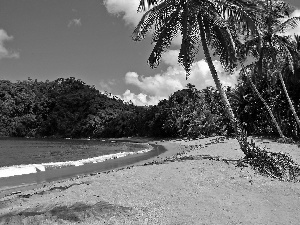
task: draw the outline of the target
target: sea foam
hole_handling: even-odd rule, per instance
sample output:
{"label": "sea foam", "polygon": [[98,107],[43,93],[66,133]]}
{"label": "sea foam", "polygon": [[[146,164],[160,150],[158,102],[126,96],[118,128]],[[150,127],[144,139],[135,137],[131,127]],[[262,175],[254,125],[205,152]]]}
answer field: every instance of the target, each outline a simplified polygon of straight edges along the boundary
{"label": "sea foam", "polygon": [[13,176],[29,174],[45,171],[51,169],[66,167],[71,166],[81,166],[85,164],[92,163],[97,163],[105,161],[110,159],[114,159],[124,157],[129,155],[145,153],[150,151],[154,148],[153,147],[149,145],[149,148],[145,149],[135,152],[123,152],[96,157],[78,160],[77,161],[55,162],[44,163],[40,164],[18,165],[11,166],[5,167],[0,167],[0,178],[9,177]]}

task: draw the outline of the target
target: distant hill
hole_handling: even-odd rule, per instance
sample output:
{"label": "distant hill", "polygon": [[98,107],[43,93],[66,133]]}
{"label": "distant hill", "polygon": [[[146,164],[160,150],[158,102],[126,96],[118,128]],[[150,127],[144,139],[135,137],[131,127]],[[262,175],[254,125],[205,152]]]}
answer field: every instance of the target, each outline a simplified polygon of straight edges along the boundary
{"label": "distant hill", "polygon": [[36,80],[19,81],[15,83],[3,80],[0,81],[0,135],[5,136],[17,136],[22,137],[26,136],[37,137],[69,137],[76,138],[80,137],[101,136],[106,124],[119,115],[125,112],[134,110],[136,107],[131,104],[125,103],[121,100],[114,97],[110,98],[100,92],[93,87],[87,85],[82,81],[72,77],[65,79],[61,78],[54,81],[39,82]]}

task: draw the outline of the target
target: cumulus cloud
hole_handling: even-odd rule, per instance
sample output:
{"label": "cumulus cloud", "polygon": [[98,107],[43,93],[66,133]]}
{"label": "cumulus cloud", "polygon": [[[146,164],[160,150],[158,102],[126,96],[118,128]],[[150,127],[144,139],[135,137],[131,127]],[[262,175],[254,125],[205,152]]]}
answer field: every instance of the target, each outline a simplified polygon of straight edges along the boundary
{"label": "cumulus cloud", "polygon": [[102,92],[106,92],[104,91],[111,92],[112,92],[112,89],[113,81],[106,82],[104,81],[100,81],[99,84],[100,89],[98,89]]}
{"label": "cumulus cloud", "polygon": [[13,36],[9,36],[5,30],[1,29],[0,30],[0,59],[5,58],[19,58],[19,53],[17,52],[9,51],[6,47],[5,49],[4,43],[5,41],[9,41],[13,40]]}
{"label": "cumulus cloud", "polygon": [[[125,79],[126,83],[134,85],[140,88],[143,92],[148,94],[162,96],[166,96],[173,92],[185,87],[187,83],[193,83],[198,89],[202,89],[208,86],[214,86],[214,82],[209,69],[208,65],[205,60],[201,60],[194,63],[192,67],[191,73],[187,81],[186,76],[185,70],[177,63],[177,57],[180,50],[171,50],[163,54],[162,61],[169,66],[165,72],[157,74],[153,76],[145,77],[134,72],[129,72],[125,75]],[[219,75],[219,77],[223,85],[228,86],[233,86],[236,84],[238,73],[238,71],[231,75],[227,74],[223,69],[220,62],[216,60],[213,63]]]}
{"label": "cumulus cloud", "polygon": [[127,72],[125,76],[125,81],[127,84],[131,84],[136,86],[140,88],[141,91],[150,95],[159,96],[168,96],[170,93],[183,88],[183,87],[180,81],[177,77],[176,74],[157,74],[153,76],[147,77],[141,76],[134,72]]}
{"label": "cumulus cloud", "polygon": [[[140,94],[136,94],[132,93],[128,90],[124,93],[123,98],[125,100],[130,99],[132,100],[133,103],[138,102],[143,104],[157,104],[159,100],[166,98],[176,91],[182,89],[186,87],[187,83],[191,83],[195,85],[197,89],[202,89],[208,86],[215,86],[214,82],[209,69],[208,65],[205,60],[201,60],[194,63],[192,67],[191,73],[187,81],[186,76],[185,70],[177,63],[177,57],[180,50],[170,50],[162,57],[162,61],[169,66],[166,71],[147,77],[140,75],[135,72],[130,72],[126,73],[125,78],[125,83],[133,85],[139,88],[141,92]],[[239,72],[238,70],[233,74],[229,74],[224,71],[219,61],[215,60],[213,63],[217,71],[222,84],[225,86],[233,86],[237,83],[237,79]],[[134,101],[132,99],[136,99]]]}
{"label": "cumulus cloud", "polygon": [[72,27],[72,26],[76,27],[80,27],[82,25],[80,17],[79,19],[73,18],[75,19],[70,20],[68,24],[68,27]]}
{"label": "cumulus cloud", "polygon": [[[186,80],[186,74],[184,69],[177,62],[177,57],[180,50],[169,50],[163,55],[162,60],[163,63],[168,66],[166,70],[160,73],[155,74],[152,76],[147,76],[140,75],[135,72],[126,72],[124,80],[126,84],[135,86],[140,90],[136,93],[134,93],[128,89],[122,95],[111,95],[128,102],[131,101],[133,104],[142,106],[147,105],[156,105],[160,100],[168,98],[172,94],[177,91],[185,88],[188,83],[195,85],[198,90],[211,86],[215,86],[214,82],[209,69],[208,65],[205,60],[200,60],[194,63],[188,80]],[[225,86],[234,86],[237,82],[239,71],[237,71],[233,74],[229,74],[224,71],[219,60],[213,62],[221,82]],[[99,81],[100,91],[112,92],[116,81],[112,80],[108,81]]]}
{"label": "cumulus cloud", "polygon": [[139,0],[104,0],[104,4],[108,12],[114,15],[122,17],[122,18],[126,23],[127,25],[131,25],[136,26],[140,20],[143,14],[142,13],[138,13],[137,11],[139,4]]}
{"label": "cumulus cloud", "polygon": [[139,106],[152,105],[156,105],[160,100],[164,99],[164,97],[156,96],[150,96],[146,94],[142,93],[137,94],[133,93],[129,90],[127,89],[123,95],[122,95],[121,99],[122,99],[127,102],[131,102],[130,101],[134,104]]}
{"label": "cumulus cloud", "polygon": [[102,93],[109,93],[110,95],[110,96],[119,98],[123,99],[122,98],[120,95],[116,95],[115,92],[118,88],[120,84],[120,83],[124,83],[120,80],[118,79],[102,79],[98,82],[97,87],[97,89]]}

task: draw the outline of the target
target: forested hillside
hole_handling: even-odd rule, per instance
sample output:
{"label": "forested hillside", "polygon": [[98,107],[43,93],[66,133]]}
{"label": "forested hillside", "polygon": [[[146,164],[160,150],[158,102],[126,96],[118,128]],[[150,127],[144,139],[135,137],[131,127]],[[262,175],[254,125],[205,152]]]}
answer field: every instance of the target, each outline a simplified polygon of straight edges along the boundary
{"label": "forested hillside", "polygon": [[[25,81],[12,82],[4,80],[0,81],[0,136],[33,137],[56,137],[85,138],[142,136],[153,137],[194,137],[216,135],[229,135],[234,132],[228,119],[225,115],[224,108],[218,91],[211,87],[198,91],[193,85],[188,84],[187,88],[174,93],[167,99],[154,106],[140,107],[127,103],[115,97],[111,98],[79,80],[72,77],[65,79],[61,78],[54,81],[47,81],[43,82],[29,79]],[[279,136],[272,121],[260,98],[255,94],[245,76],[241,75],[238,84],[235,88],[227,88],[227,94],[238,118],[250,134],[269,135]],[[291,111],[279,80],[271,80],[261,79],[257,76],[253,78],[259,91],[266,100],[285,136],[296,138],[299,137],[299,130]],[[300,97],[298,73],[293,76],[287,76],[285,82],[297,112],[300,116]]]}
{"label": "forested hillside", "polygon": [[5,136],[18,136],[22,137],[26,136],[35,137],[79,137],[100,136],[104,130],[107,123],[119,115],[127,111],[132,111],[133,105],[125,104],[119,99],[115,98],[109,98],[101,93],[93,87],[87,85],[82,81],[72,77],[65,79],[61,78],[54,81],[39,82],[35,80],[20,81],[16,83],[0,80],[0,135]]}

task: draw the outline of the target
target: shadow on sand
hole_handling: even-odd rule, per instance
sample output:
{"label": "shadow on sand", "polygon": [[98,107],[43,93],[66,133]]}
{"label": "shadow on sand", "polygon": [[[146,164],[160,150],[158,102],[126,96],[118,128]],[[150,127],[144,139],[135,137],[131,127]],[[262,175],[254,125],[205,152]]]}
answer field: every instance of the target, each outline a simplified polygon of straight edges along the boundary
{"label": "shadow on sand", "polygon": [[108,221],[112,218],[122,221],[126,220],[126,218],[134,216],[138,214],[140,215],[144,214],[144,210],[140,209],[140,210],[130,207],[125,207],[120,205],[107,203],[104,200],[92,205],[88,205],[83,203],[77,203],[73,205],[69,206],[56,206],[38,207],[31,209],[27,209],[20,212],[11,212],[1,217],[0,218],[0,224],[39,224],[44,221],[48,221],[51,223],[76,223],[89,220],[92,221]]}

